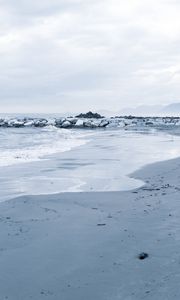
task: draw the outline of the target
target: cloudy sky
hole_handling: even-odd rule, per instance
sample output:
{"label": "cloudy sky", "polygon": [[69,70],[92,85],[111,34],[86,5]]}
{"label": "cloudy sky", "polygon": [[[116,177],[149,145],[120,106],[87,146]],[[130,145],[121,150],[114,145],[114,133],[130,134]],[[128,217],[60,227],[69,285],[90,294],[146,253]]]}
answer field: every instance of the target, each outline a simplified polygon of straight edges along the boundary
{"label": "cloudy sky", "polygon": [[180,0],[29,0],[0,0],[0,111],[17,112],[49,112],[98,110],[100,109],[119,110],[124,107],[142,104],[167,104],[173,102],[180,102]]}

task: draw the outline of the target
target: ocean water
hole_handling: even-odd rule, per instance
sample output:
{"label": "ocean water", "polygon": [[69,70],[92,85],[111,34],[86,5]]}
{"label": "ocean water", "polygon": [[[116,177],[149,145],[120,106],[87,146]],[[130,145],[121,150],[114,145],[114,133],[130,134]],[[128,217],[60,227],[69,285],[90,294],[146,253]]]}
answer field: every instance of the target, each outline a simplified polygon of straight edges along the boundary
{"label": "ocean water", "polygon": [[135,179],[128,175],[147,164],[174,158],[180,156],[180,137],[157,131],[155,129],[146,131],[142,130],[135,131],[133,130],[115,129],[81,130],[75,129],[73,130],[50,127],[48,128],[14,128],[0,129],[0,191],[1,189],[0,201],[4,201],[21,195],[50,194],[62,192],[74,192],[109,191],[130,190],[142,186],[143,182]]}
{"label": "ocean water", "polygon": [[[0,167],[5,166],[34,161],[38,161],[47,156],[55,153],[59,153],[70,150],[75,147],[85,144],[86,140],[83,139],[85,133],[76,131],[61,129],[59,129],[53,126],[42,128],[35,128],[31,127],[25,128],[0,128]],[[88,135],[86,132],[86,136]]]}

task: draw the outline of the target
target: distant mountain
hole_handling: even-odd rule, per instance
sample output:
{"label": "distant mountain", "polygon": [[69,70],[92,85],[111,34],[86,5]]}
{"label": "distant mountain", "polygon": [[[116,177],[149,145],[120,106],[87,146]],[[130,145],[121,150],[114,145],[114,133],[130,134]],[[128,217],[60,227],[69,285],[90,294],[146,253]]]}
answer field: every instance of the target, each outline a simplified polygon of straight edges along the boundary
{"label": "distant mountain", "polygon": [[140,105],[134,108],[125,108],[118,112],[119,115],[126,115],[143,116],[151,116],[158,115],[161,111],[163,108],[163,106],[161,105]]}
{"label": "distant mountain", "polygon": [[176,115],[180,115],[180,103],[174,103],[170,104],[166,106],[162,109],[162,113]]}
{"label": "distant mountain", "polygon": [[125,115],[129,115],[144,116],[157,115],[162,108],[162,106],[160,105],[140,105],[142,106],[138,106],[134,108],[126,108],[124,109],[119,112],[118,113],[118,114]]}
{"label": "distant mountain", "polygon": [[134,108],[125,108],[115,114],[122,115],[126,115],[145,116],[180,116],[180,103],[171,103],[173,104],[165,105],[144,105],[138,106]]}

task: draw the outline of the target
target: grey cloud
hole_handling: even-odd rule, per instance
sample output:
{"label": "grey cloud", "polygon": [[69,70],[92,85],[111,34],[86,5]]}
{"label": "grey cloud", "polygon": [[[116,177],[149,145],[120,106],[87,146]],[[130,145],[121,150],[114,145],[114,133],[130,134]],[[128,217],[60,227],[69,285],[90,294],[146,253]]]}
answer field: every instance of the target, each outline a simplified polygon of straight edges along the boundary
{"label": "grey cloud", "polygon": [[[63,1],[52,0],[26,1],[0,1],[1,9],[1,20],[6,20],[8,26],[1,27],[0,46],[0,106],[21,106],[29,110],[34,106],[42,107],[52,105],[59,106],[66,111],[69,107],[80,110],[93,108],[120,109],[121,107],[149,103],[155,104],[179,101],[180,88],[178,83],[179,61],[179,52],[180,40],[179,36],[180,22],[178,18],[178,11],[180,7],[175,1],[147,0],[145,4],[138,0],[131,0],[123,1],[111,0],[83,1],[79,0]],[[164,10],[160,11],[163,6]]]}

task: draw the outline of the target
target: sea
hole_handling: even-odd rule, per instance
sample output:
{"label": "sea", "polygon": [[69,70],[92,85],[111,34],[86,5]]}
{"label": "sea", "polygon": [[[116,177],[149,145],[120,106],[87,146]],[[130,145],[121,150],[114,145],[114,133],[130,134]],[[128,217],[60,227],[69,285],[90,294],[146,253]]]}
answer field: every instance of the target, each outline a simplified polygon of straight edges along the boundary
{"label": "sea", "polygon": [[34,195],[70,192],[118,191],[132,190],[143,185],[144,182],[133,177],[132,173],[146,165],[160,161],[176,158],[180,155],[180,137],[154,128],[146,129],[142,128],[126,130],[122,128],[90,129],[67,129],[57,128],[53,126],[49,126],[41,128],[28,127],[26,128],[0,128],[0,191],[1,189],[0,202],[25,195]]}

